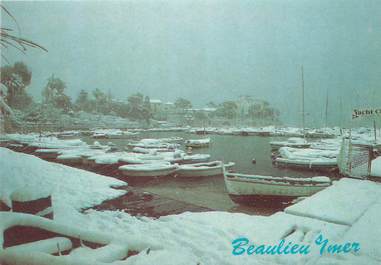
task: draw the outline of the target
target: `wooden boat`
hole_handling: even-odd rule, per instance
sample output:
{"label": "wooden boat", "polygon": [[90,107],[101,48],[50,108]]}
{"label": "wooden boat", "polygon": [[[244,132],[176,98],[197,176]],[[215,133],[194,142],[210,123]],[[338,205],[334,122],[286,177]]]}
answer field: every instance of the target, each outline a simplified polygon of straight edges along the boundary
{"label": "wooden boat", "polygon": [[320,130],[316,130],[314,131],[310,131],[306,132],[306,137],[309,138],[320,138],[318,139],[327,138],[335,138],[335,135],[331,133]]}
{"label": "wooden boat", "polygon": [[176,173],[177,176],[186,178],[197,177],[204,177],[220,175],[223,173],[223,167],[229,168],[233,167],[236,163],[231,162],[225,165],[220,161],[212,161],[214,162],[192,164],[180,165],[179,168]]}
{"label": "wooden boat", "polygon": [[173,162],[180,164],[188,164],[203,163],[208,162],[210,158],[210,155],[208,154],[194,154],[190,155],[184,155],[178,158],[173,160]]}
{"label": "wooden boat", "polygon": [[328,170],[333,169],[338,167],[337,159],[335,158],[330,158],[324,159],[322,158],[300,159],[275,158],[275,164],[278,166],[284,167],[288,167],[306,169],[311,169]]}
{"label": "wooden boat", "polygon": [[106,134],[104,133],[94,133],[92,136],[92,138],[97,139],[107,139],[108,138]]}
{"label": "wooden boat", "polygon": [[224,176],[225,184],[230,197],[234,202],[241,203],[249,203],[261,201],[276,202],[289,202],[298,197],[303,197],[310,196],[319,191],[331,185],[331,180],[327,177],[298,178],[284,177],[261,176],[257,175],[250,175],[234,173],[226,173],[225,171]]}
{"label": "wooden boat", "polygon": [[37,149],[34,154],[43,159],[56,159],[58,155],[59,156],[62,151],[61,149]]}
{"label": "wooden boat", "polygon": [[177,170],[178,166],[176,164],[174,165],[167,163],[151,163],[149,164],[144,164],[126,165],[119,167],[119,169],[122,173],[124,176],[131,177],[137,177],[141,178],[148,177],[162,177],[167,176],[173,173]]}
{"label": "wooden boat", "polygon": [[77,153],[71,153],[67,154],[62,154],[57,156],[56,161],[64,164],[71,165],[81,165],[83,160],[81,154]]}
{"label": "wooden boat", "polygon": [[303,148],[308,148],[312,145],[306,141],[302,138],[298,138],[294,137],[296,138],[290,138],[286,141],[274,141],[270,142],[271,148],[273,150],[277,150],[282,147],[286,147]]}
{"label": "wooden boat", "polygon": [[138,148],[151,149],[166,149],[173,150],[178,148],[181,146],[178,144],[173,143],[155,142],[150,143],[138,142],[134,142],[132,143],[128,143],[127,146],[128,147],[132,149],[138,147]]}
{"label": "wooden boat", "polygon": [[78,131],[65,131],[67,132],[62,132],[57,134],[57,138],[62,139],[78,139],[81,135],[82,134]]}
{"label": "wooden boat", "polygon": [[210,138],[207,138],[203,139],[198,139],[186,140],[185,142],[185,146],[188,147],[197,148],[208,147],[210,143]]}

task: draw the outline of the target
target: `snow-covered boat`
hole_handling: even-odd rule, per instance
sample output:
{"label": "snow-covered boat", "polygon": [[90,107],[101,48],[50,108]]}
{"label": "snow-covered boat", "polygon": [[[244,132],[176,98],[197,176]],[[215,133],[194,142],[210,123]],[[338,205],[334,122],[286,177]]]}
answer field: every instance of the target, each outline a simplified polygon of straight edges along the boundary
{"label": "snow-covered boat", "polygon": [[272,151],[273,150],[277,150],[282,147],[287,147],[302,148],[306,148],[310,147],[311,144],[306,141],[305,139],[296,137],[291,137],[293,138],[290,138],[286,141],[271,141],[270,143]]}
{"label": "snow-covered boat", "polygon": [[188,147],[197,148],[208,147],[210,143],[210,138],[207,138],[203,139],[196,139],[186,140],[185,142],[185,146]]}
{"label": "snow-covered boat", "polygon": [[131,142],[126,145],[130,148],[140,147],[138,148],[155,149],[175,149],[180,147],[180,145],[175,143],[168,143],[163,141],[159,139],[143,139],[137,142]]}
{"label": "snow-covered boat", "polygon": [[104,129],[102,130],[97,130],[93,131],[92,137],[96,139],[120,139],[129,138],[129,137],[137,134],[136,132],[124,131],[123,131],[119,129]]}
{"label": "snow-covered boat", "polygon": [[319,139],[326,138],[334,138],[336,135],[331,132],[326,131],[322,129],[318,130],[314,130],[308,131],[306,133],[306,137],[309,138],[321,138]]}
{"label": "snow-covered boat", "polygon": [[81,132],[77,131],[63,131],[65,132],[61,132],[57,134],[57,138],[62,139],[75,139],[80,137],[81,136]]}
{"label": "snow-covered boat", "polygon": [[226,173],[225,171],[224,176],[225,184],[230,197],[234,202],[241,203],[249,203],[259,201],[267,201],[271,202],[282,201],[288,202],[291,201],[297,197],[304,197],[312,195],[331,185],[330,178],[321,176],[309,178],[274,177],[270,176],[250,175],[234,173]]}
{"label": "snow-covered boat", "polygon": [[131,177],[137,177],[141,178],[148,177],[162,177],[167,176],[173,173],[177,170],[178,166],[167,163],[161,163],[157,162],[159,163],[138,164],[132,165],[126,165],[119,167],[119,169],[122,173],[124,176]]}
{"label": "snow-covered boat", "polygon": [[289,167],[309,169],[318,169],[322,170],[327,169],[332,169],[337,167],[337,162],[338,150],[332,150],[312,149],[310,148],[306,149],[286,147],[279,148],[280,157],[276,158],[274,161],[276,165],[285,167]]}
{"label": "snow-covered boat", "polygon": [[204,177],[220,175],[223,173],[223,167],[225,166],[226,169],[233,167],[235,163],[231,162],[225,165],[220,161],[212,161],[214,162],[192,164],[180,165],[178,171],[177,169],[176,175],[180,177]]}
{"label": "snow-covered boat", "polygon": [[69,153],[65,154],[66,153],[59,155],[56,157],[56,161],[66,164],[73,165],[81,165],[82,163],[82,157],[80,153]]}
{"label": "snow-covered boat", "polygon": [[201,163],[208,162],[211,156],[208,154],[195,154],[191,155],[182,155],[182,156],[178,158],[174,158],[173,162],[181,164],[188,164]]}
{"label": "snow-covered boat", "polygon": [[294,159],[280,158],[276,158],[275,160],[275,164],[279,166],[310,169],[321,169],[319,170],[328,169],[332,169],[337,168],[338,164],[336,158],[322,158],[300,159]]}
{"label": "snow-covered boat", "polygon": [[52,149],[46,148],[48,149],[37,149],[34,153],[34,154],[43,159],[56,159],[60,154],[61,153],[61,149]]}

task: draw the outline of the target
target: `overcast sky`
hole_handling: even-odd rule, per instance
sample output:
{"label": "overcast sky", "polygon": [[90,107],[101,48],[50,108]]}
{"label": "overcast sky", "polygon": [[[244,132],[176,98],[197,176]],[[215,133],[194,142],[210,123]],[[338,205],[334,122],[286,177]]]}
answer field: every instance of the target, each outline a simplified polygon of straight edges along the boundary
{"label": "overcast sky", "polygon": [[[132,93],[140,92],[153,98],[165,101],[173,101],[180,96],[191,100],[199,108],[211,100],[217,103],[243,95],[248,95],[267,100],[281,111],[283,121],[295,125],[300,124],[301,88],[300,66],[304,64],[306,117],[308,124],[318,126],[324,123],[325,102],[327,89],[330,96],[329,105],[330,123],[338,122],[345,117],[350,118],[351,109],[355,107],[381,106],[381,1],[328,0],[230,1],[136,1],[14,2],[3,1],[4,6],[15,16],[21,29],[21,35],[46,47],[50,51],[31,50],[25,55],[9,50],[2,51],[11,62],[22,60],[31,68],[33,76],[29,92],[38,98],[49,76],[53,73],[66,82],[68,94],[74,99],[81,89],[90,90],[98,88],[111,92],[114,97],[125,98]],[[2,26],[15,28],[13,22],[2,12]]]}

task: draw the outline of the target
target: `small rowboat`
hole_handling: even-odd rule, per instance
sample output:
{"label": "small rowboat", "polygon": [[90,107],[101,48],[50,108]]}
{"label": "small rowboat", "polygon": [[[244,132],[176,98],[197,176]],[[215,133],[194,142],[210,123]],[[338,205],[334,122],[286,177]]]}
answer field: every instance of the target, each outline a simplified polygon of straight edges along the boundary
{"label": "small rowboat", "polygon": [[37,149],[34,154],[43,159],[55,159],[60,155],[61,149]]}
{"label": "small rowboat", "polygon": [[270,142],[271,148],[273,150],[277,150],[281,148],[281,147],[285,147],[304,148],[308,148],[312,145],[305,140],[306,139],[294,137],[292,138],[290,138],[286,141],[274,141]]}
{"label": "small rowboat", "polygon": [[162,177],[167,176],[173,173],[177,170],[178,166],[175,164],[176,165],[172,165],[169,163],[151,163],[147,164],[144,164],[126,165],[119,167],[119,169],[122,173],[124,176],[131,177],[136,177],[140,178],[149,177]]}
{"label": "small rowboat", "polygon": [[224,176],[225,184],[230,197],[234,202],[241,203],[249,203],[261,201],[278,202],[289,202],[298,197],[303,197],[310,196],[319,191],[331,185],[331,180],[327,177],[298,178],[284,177],[278,177],[254,175],[250,175],[234,173],[226,173],[225,171]]}
{"label": "small rowboat", "polygon": [[206,138],[204,139],[200,139],[186,140],[185,142],[185,146],[188,147],[197,148],[208,147],[210,143],[210,138]]}
{"label": "small rowboat", "polygon": [[206,177],[220,175],[223,173],[223,167],[227,168],[231,168],[235,163],[231,162],[225,165],[220,161],[212,161],[214,162],[204,163],[188,164],[184,165],[180,165],[179,168],[176,173],[177,176],[186,178],[197,177]]}
{"label": "small rowboat", "polygon": [[335,158],[326,158],[298,159],[276,158],[274,163],[278,166],[283,167],[297,168],[304,169],[308,169],[327,170],[334,169],[338,167],[337,159]]}

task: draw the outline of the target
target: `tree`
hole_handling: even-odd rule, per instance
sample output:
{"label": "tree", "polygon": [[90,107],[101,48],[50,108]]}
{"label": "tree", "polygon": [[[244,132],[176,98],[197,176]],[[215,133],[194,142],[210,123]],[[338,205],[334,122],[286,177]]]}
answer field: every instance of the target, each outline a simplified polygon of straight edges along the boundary
{"label": "tree", "polygon": [[205,105],[210,108],[217,108],[217,104],[216,104],[212,101],[209,102]]}
{"label": "tree", "polygon": [[127,116],[132,119],[135,120],[145,120],[148,124],[150,121],[151,116],[152,118],[152,113],[150,99],[148,96],[144,97],[144,95],[140,93],[136,93],[128,97],[127,102],[128,100],[127,107]]}
{"label": "tree", "polygon": [[66,84],[59,78],[55,78],[53,74],[48,80],[47,84],[43,90],[42,94],[44,98],[44,100],[46,104],[50,104],[58,108],[62,109],[66,112],[70,110],[72,106],[70,97],[67,96],[64,92],[65,92]]}
{"label": "tree", "polygon": [[97,88],[93,91],[93,95],[95,99],[95,108],[96,112],[104,114],[108,114],[110,111],[109,102],[109,98],[103,91],[98,88]]}
{"label": "tree", "polygon": [[254,119],[252,120],[259,119],[266,119],[270,120],[277,121],[279,116],[279,111],[274,108],[270,107],[270,105],[268,102],[264,101],[263,104],[255,104],[251,106],[250,107],[248,111],[249,118]]}
{"label": "tree", "polygon": [[128,117],[129,112],[129,108],[128,104],[127,104],[123,102],[114,102],[112,105],[113,110],[116,114],[117,115],[125,118]]}
{"label": "tree", "polygon": [[200,111],[196,111],[198,112],[195,112],[194,116],[195,120],[200,122],[204,127],[205,125],[205,123],[209,121],[209,117],[208,116],[205,112]]}
{"label": "tree", "polygon": [[226,101],[224,102],[218,106],[217,111],[217,115],[224,117],[228,119],[232,119],[236,117],[237,112],[237,108],[238,108],[235,102],[233,101]]}
{"label": "tree", "polygon": [[5,66],[0,68],[0,82],[7,87],[7,93],[5,96],[6,101],[9,106],[21,109],[22,108],[28,106],[32,101],[31,97],[26,93],[25,88],[30,84],[32,75],[27,66],[22,62],[17,62],[12,66]]}
{"label": "tree", "polygon": [[143,103],[143,117],[149,125],[150,121],[150,119],[152,116],[152,111],[151,107],[150,98],[147,96],[146,96]]}
{"label": "tree", "polygon": [[128,115],[131,119],[135,120],[139,119],[143,119],[143,101],[144,97],[141,93],[137,93],[128,97],[127,102],[128,100]]}
{"label": "tree", "polygon": [[55,106],[58,108],[62,109],[66,112],[70,111],[72,107],[71,100],[71,98],[63,93],[57,96],[55,100]]}
{"label": "tree", "polygon": [[88,96],[88,92],[84,90],[81,90],[75,102],[76,107],[77,109],[85,111],[87,105],[89,100]]}
{"label": "tree", "polygon": [[58,95],[63,94],[66,87],[66,84],[59,78],[54,77],[54,75],[52,75],[48,80],[47,84],[43,90],[42,93],[45,103],[53,103],[55,99]]}
{"label": "tree", "polygon": [[186,99],[182,98],[178,98],[175,102],[175,104],[174,102],[176,108],[184,110],[184,109],[188,109],[192,108],[192,105],[190,101]]}

